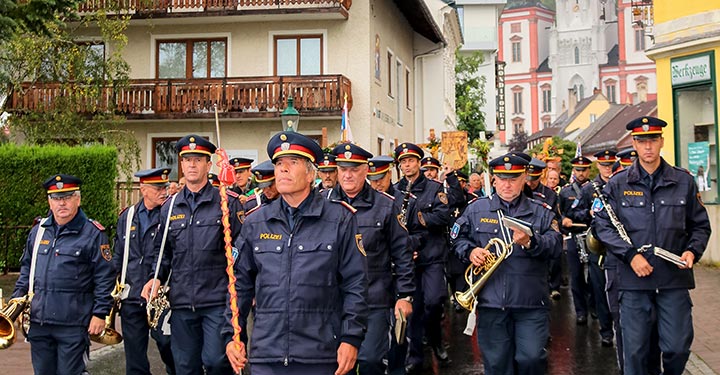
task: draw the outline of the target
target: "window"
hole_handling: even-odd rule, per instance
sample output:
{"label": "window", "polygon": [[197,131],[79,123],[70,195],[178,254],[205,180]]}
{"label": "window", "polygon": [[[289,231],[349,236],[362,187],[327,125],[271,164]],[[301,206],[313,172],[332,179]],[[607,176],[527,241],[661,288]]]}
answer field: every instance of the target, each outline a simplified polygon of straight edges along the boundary
{"label": "window", "polygon": [[639,29],[634,31],[635,35],[635,50],[638,51],[644,51],[645,49],[645,34],[644,29]]}
{"label": "window", "polygon": [[580,64],[580,52],[578,47],[576,46],[574,49],[574,63],[577,64],[575,65]]}
{"label": "window", "polygon": [[525,122],[521,119],[518,119],[513,121],[513,125],[514,135],[516,135],[519,133],[524,132],[524,126],[523,122]]}
{"label": "window", "polygon": [[393,70],[395,69],[394,58],[392,52],[388,51],[387,55],[388,77],[387,81],[388,83],[388,96],[392,98],[394,98],[393,87]]}
{"label": "window", "polygon": [[517,92],[513,92],[513,114],[518,114],[523,113],[522,108],[522,92],[520,91],[515,91]]}
{"label": "window", "polygon": [[616,86],[613,82],[612,84],[607,84],[606,87],[606,94],[607,98],[610,103],[617,103],[616,96]]}
{"label": "window", "polygon": [[402,109],[404,100],[402,96],[404,94],[402,90],[403,66],[402,62],[396,59],[396,87],[394,92],[398,95],[397,99],[396,112],[396,121],[399,126],[403,126],[403,116],[402,118],[403,111]]}
{"label": "window", "polygon": [[383,155],[383,144],[384,140],[382,137],[378,137],[377,140],[377,151],[376,155]]}
{"label": "window", "polygon": [[516,41],[512,42],[512,61],[515,62],[520,62],[521,60],[521,42],[519,41]]}
{"label": "window", "polygon": [[226,77],[226,62],[227,60],[226,39],[221,38],[219,39],[199,39],[172,41],[158,41],[157,48],[157,74],[158,78],[203,78]]}
{"label": "window", "polygon": [[275,75],[282,76],[305,75],[317,75],[322,74],[322,57],[323,53],[322,48],[323,40],[322,35],[302,35],[298,36],[275,36],[274,46],[275,48]]}
{"label": "window", "polygon": [[517,22],[515,23],[511,23],[511,33],[520,33],[521,31],[521,23]]}
{"label": "window", "polygon": [[545,89],[545,87],[542,91],[542,95],[543,99],[542,104],[542,111],[545,112],[550,112],[552,111],[551,96],[551,89],[549,88]]}
{"label": "window", "polygon": [[406,107],[407,109],[411,109],[410,96],[410,70],[406,68],[405,73],[405,95]]}

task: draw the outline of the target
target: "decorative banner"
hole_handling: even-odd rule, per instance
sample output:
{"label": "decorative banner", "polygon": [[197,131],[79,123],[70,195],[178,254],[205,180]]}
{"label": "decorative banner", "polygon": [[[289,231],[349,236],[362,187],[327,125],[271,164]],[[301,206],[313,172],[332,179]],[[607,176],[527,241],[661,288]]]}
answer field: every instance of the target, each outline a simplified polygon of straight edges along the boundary
{"label": "decorative banner", "polygon": [[710,162],[709,155],[709,142],[705,141],[700,142],[688,143],[688,168],[695,178],[698,185],[698,190],[703,191],[710,190],[708,181],[709,163]]}
{"label": "decorative banner", "polygon": [[441,148],[444,156],[443,157],[442,164],[447,164],[452,168],[456,170],[462,169],[468,161],[468,136],[466,131],[452,131],[450,132],[442,132]]}

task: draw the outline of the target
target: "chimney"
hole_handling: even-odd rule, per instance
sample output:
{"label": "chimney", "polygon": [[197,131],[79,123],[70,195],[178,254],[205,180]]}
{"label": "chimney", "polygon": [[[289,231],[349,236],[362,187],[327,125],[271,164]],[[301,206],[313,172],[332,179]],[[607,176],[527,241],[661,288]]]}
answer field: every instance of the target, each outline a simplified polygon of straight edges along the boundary
{"label": "chimney", "polygon": [[572,116],[574,114],[577,102],[577,94],[574,88],[570,88],[569,90],[568,88],[569,93],[568,98],[568,117]]}

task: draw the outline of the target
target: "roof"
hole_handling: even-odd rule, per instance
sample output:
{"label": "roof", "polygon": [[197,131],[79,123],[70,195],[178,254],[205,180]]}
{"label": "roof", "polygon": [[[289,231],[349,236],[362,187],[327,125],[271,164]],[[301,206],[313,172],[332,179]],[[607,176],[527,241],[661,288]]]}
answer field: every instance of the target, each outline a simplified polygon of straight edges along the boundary
{"label": "roof", "polygon": [[535,7],[551,11],[553,10],[549,8],[540,1],[516,0],[508,0],[506,5],[504,9],[507,10],[527,8]]}
{"label": "roof", "polygon": [[599,96],[603,94],[598,92],[588,97],[583,99],[575,105],[575,109],[572,115],[571,115],[563,122],[561,126],[563,130],[560,136],[564,138],[566,134],[565,132],[565,128],[574,121],[591,102],[595,100]]}
{"label": "roof", "polygon": [[536,72],[552,72],[552,70],[549,66],[549,57],[548,57],[540,64],[536,70]]}
{"label": "roof", "polygon": [[528,137],[527,141],[530,142],[534,140],[545,138],[553,137],[559,134],[562,129],[559,127],[550,126],[543,129],[539,131],[534,133]]}
{"label": "roof", "polygon": [[618,66],[619,62],[619,49],[618,44],[615,44],[610,50],[607,55],[607,62],[606,64],[602,64],[601,67],[616,66]]}
{"label": "roof", "polygon": [[598,125],[592,134],[589,134],[589,138],[583,137],[583,151],[592,153],[600,150],[604,148],[617,149],[618,142],[629,133],[626,128],[626,124],[639,117],[650,115],[656,111],[657,107],[657,101],[653,100],[635,105],[615,105],[596,121]]}
{"label": "roof", "polygon": [[424,0],[392,0],[405,17],[412,28],[416,32],[434,43],[442,43],[447,44],[439,27],[435,22]]}

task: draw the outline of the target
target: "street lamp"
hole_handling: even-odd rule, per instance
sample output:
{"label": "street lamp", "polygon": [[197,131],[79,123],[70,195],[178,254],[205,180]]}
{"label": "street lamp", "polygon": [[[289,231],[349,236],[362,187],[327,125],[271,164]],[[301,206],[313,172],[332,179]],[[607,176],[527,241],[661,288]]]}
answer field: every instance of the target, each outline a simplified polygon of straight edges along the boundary
{"label": "street lamp", "polygon": [[280,116],[282,121],[283,131],[296,132],[298,128],[300,116],[299,112],[295,109],[293,104],[294,100],[291,95],[287,100],[287,106]]}

